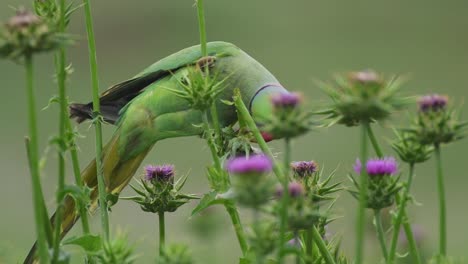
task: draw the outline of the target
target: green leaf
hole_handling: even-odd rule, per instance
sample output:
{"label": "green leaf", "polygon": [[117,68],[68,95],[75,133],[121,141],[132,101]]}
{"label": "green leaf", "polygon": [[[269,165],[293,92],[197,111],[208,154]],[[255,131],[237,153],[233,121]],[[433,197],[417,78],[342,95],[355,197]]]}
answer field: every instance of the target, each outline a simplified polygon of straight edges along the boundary
{"label": "green leaf", "polygon": [[64,245],[75,245],[80,247],[88,253],[92,253],[96,252],[100,250],[102,245],[101,238],[100,236],[89,234],[77,237],[75,236],[65,240],[61,243]]}
{"label": "green leaf", "polygon": [[215,191],[211,191],[203,196],[200,201],[196,208],[194,208],[191,214],[191,216],[193,216],[198,213],[207,208],[215,204],[222,204],[226,203],[227,200],[223,199],[217,199],[217,197],[218,193]]}

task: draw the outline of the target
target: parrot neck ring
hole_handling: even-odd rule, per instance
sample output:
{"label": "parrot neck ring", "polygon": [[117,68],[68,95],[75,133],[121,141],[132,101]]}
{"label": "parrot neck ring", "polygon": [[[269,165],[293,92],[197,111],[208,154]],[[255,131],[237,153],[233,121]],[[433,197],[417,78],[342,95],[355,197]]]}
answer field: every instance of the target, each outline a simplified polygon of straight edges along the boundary
{"label": "parrot neck ring", "polygon": [[281,84],[277,83],[268,83],[258,89],[252,97],[249,103],[248,108],[249,112],[252,113],[252,105],[254,100],[259,93],[267,89],[268,88],[280,88],[284,89],[284,88]]}

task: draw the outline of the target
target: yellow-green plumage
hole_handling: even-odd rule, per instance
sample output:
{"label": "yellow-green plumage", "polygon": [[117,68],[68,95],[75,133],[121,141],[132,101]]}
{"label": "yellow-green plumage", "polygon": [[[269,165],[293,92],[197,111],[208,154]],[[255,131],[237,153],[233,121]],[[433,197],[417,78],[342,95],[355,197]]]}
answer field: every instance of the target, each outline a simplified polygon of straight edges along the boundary
{"label": "yellow-green plumage", "polygon": [[[103,153],[103,170],[107,192],[117,194],[126,186],[133,176],[144,158],[157,141],[167,138],[198,135],[202,133],[201,128],[193,125],[202,123],[202,115],[200,111],[192,109],[186,100],[177,96],[172,90],[181,90],[180,81],[202,56],[199,46],[194,46],[173,54],[155,63],[131,79],[114,86],[103,93],[100,100],[101,104],[102,114],[107,121],[117,126],[112,138],[105,147]],[[226,42],[210,42],[208,46],[208,54],[217,58],[209,73],[216,73],[216,78],[220,80],[226,79],[220,99],[231,100],[235,88],[240,88],[245,104],[249,106],[253,114],[264,115],[272,111],[269,102],[270,94],[276,92],[287,92],[278,82],[274,76],[259,63],[234,45]],[[82,173],[83,182],[92,189],[90,211],[94,212],[97,208],[97,191],[96,166],[93,160]],[[62,223],[63,236],[68,232],[79,217],[71,198],[67,198],[64,219]],[[222,103],[219,99],[217,104],[220,124],[224,126],[236,123],[236,113],[233,107]],[[91,118],[92,104],[71,104],[71,116],[76,118],[79,122]],[[25,262],[30,264],[34,257],[34,247]]]}

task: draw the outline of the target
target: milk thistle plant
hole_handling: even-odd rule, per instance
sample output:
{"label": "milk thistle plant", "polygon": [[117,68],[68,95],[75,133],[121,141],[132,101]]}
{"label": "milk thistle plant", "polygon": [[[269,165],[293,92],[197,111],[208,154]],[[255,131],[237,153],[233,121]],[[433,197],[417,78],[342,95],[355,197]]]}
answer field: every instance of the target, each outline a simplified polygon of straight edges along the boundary
{"label": "milk thistle plant", "polygon": [[[194,206],[191,215],[196,215],[213,206],[220,205],[227,211],[240,251],[237,261],[242,264],[287,263],[293,260],[298,264],[368,263],[365,253],[366,208],[374,213],[375,234],[381,249],[383,261],[388,264],[399,263],[401,255],[397,251],[401,225],[407,239],[412,263],[423,263],[411,227],[408,211],[416,164],[425,163],[434,154],[436,163],[440,213],[440,247],[434,261],[447,264],[446,203],[441,153],[441,147],[464,137],[468,123],[461,121],[447,96],[433,94],[420,97],[411,125],[406,128],[395,129],[395,139],[390,145],[397,155],[386,154],[371,126],[388,121],[395,112],[405,110],[413,101],[400,95],[402,78],[388,77],[370,70],[358,71],[336,76],[331,82],[320,83],[320,87],[332,99],[327,107],[319,111],[312,111],[305,97],[299,93],[287,91],[265,67],[232,44],[224,42],[207,42],[203,0],[196,1],[200,40],[200,45],[188,48],[157,62],[133,77],[112,87],[100,95],[97,54],[90,1],[84,0],[81,7],[63,0],[36,0],[33,12],[18,7],[15,15],[2,25],[0,32],[0,56],[25,66],[29,133],[26,146],[33,190],[34,218],[37,242],[23,263],[70,263],[73,256],[67,253],[69,245],[78,246],[85,252],[85,263],[135,263],[139,253],[126,236],[119,233],[112,234],[109,222],[109,208],[118,202],[120,193],[132,178],[152,146],[162,139],[186,136],[200,136],[205,142],[211,155],[211,164],[205,165],[209,188],[208,192],[198,195],[181,193],[182,187],[196,176],[177,176],[174,165],[147,165],[131,187],[136,195],[121,198],[137,203],[144,212],[158,214],[158,252],[156,262],[162,264],[194,264],[191,245],[176,243],[166,244],[165,216],[169,213],[179,215],[181,205]],[[57,150],[57,189],[55,193],[55,214],[49,216],[41,181],[39,140],[37,117],[33,60],[37,53],[53,52],[58,92],[49,102],[58,104],[58,134],[49,141]],[[347,188],[337,179],[341,176],[337,168],[327,175],[322,165],[313,160],[293,161],[293,141],[310,131],[335,124],[360,128],[360,149],[354,169],[349,175],[353,188]],[[84,11],[89,54],[92,102],[85,104],[68,103],[67,89],[72,70],[66,53],[74,42],[67,32],[73,11]],[[339,236],[330,237],[327,233],[330,223],[338,219],[335,214],[335,202],[345,188],[358,200],[354,260],[342,253]],[[81,172],[77,153],[76,132],[69,117],[75,118],[79,123],[89,119],[94,125],[96,158]],[[102,124],[115,124],[116,129],[110,141],[103,147]],[[88,217],[100,209],[100,229],[92,233]],[[75,183],[66,183],[66,154],[70,154]],[[275,154],[266,142],[281,139],[285,145]],[[84,233],[68,237],[67,233],[78,220]],[[391,224],[384,225],[382,210],[391,208]],[[370,159],[369,141],[376,156]],[[241,213],[245,210],[251,213],[251,218]]]}

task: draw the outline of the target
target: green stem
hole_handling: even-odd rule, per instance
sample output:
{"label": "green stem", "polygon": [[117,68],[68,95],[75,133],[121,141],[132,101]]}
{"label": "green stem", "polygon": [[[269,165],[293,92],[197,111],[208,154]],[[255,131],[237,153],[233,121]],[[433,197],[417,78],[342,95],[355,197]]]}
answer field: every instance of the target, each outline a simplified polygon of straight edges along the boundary
{"label": "green stem", "polygon": [[41,263],[49,263],[49,259],[46,230],[44,220],[48,218],[46,209],[42,202],[44,201],[40,179],[40,177],[38,147],[37,124],[35,94],[33,76],[34,75],[33,68],[33,62],[31,53],[25,56],[26,81],[27,81],[26,89],[28,108],[29,139],[29,147],[30,171],[32,181],[34,210],[35,214],[35,218],[37,237],[39,256]]}
{"label": "green stem", "polygon": [[[83,181],[82,182],[81,176],[80,167],[77,150],[76,145],[76,143],[74,137],[72,136],[69,143],[70,145],[70,152],[75,183],[81,190],[84,186]],[[88,234],[90,233],[90,229],[88,217],[88,213],[86,208],[86,204],[80,204],[79,206],[80,216],[83,232],[84,234]],[[67,127],[68,133],[73,133],[73,131],[71,123],[69,119],[67,119]]]}
{"label": "green stem", "polygon": [[313,229],[311,228],[307,230],[306,229],[305,237],[306,257],[306,264],[311,264],[315,263],[313,261]]}
{"label": "green stem", "polygon": [[202,57],[208,56],[207,55],[207,48],[206,31],[205,20],[204,11],[203,0],[196,0],[198,15],[199,28],[200,40]]}
{"label": "green stem", "polygon": [[408,200],[408,197],[412,183],[413,178],[414,174],[414,165],[412,162],[410,165],[408,180],[407,180],[402,199],[400,201],[396,218],[395,219],[392,236],[391,244],[387,261],[389,263],[393,263],[395,259],[397,243],[399,234],[400,226],[403,220],[405,214],[406,204]]}
{"label": "green stem", "polygon": [[289,193],[288,189],[289,177],[289,166],[291,158],[291,145],[290,138],[285,138],[285,143],[283,171],[282,183],[283,189],[283,193],[280,206],[280,216],[279,214],[280,222],[280,226],[278,243],[278,263],[282,263],[284,255],[284,248],[286,244],[286,235],[288,220],[288,213]]}
{"label": "green stem", "polygon": [[160,212],[158,213],[159,219],[159,254],[161,257],[164,253],[165,243],[165,219],[164,212]]}
{"label": "green stem", "polygon": [[206,128],[206,130],[208,133],[207,138],[208,136],[207,141],[209,146],[213,161],[217,170],[221,170],[222,168],[221,163],[219,159],[215,144],[214,144],[212,135],[211,130],[211,126],[208,117],[208,112],[206,111],[205,110],[202,114],[202,118]]}
{"label": "green stem", "polygon": [[382,158],[383,156],[383,152],[380,146],[370,125],[369,123],[367,126],[367,132],[372,145],[376,154],[379,158]]}
{"label": "green stem", "polygon": [[[414,259],[415,263],[421,263],[419,252],[413,237],[413,234],[411,230],[411,226],[409,222],[405,221],[401,221],[407,238],[410,245],[410,252]],[[383,158],[383,152],[382,152],[377,140],[370,125],[369,125],[367,130],[369,133],[369,137],[372,143],[374,150],[379,158]],[[400,218],[404,219],[408,216],[407,215],[405,208],[404,207]],[[400,200],[401,200],[397,192],[396,197],[397,203],[400,204]],[[393,251],[396,253],[396,246],[395,244]],[[392,257],[392,254],[389,254],[389,257]],[[408,192],[409,190],[409,184],[408,186]],[[394,228],[398,228],[400,228],[395,226]],[[396,243],[396,241],[394,242],[391,243]],[[391,263],[393,262],[388,262]],[[395,233],[395,229],[394,230]]]}
{"label": "green stem", "polygon": [[365,218],[366,203],[367,191],[367,174],[365,169],[365,165],[367,161],[367,142],[367,132],[370,128],[369,127],[369,123],[364,121],[361,126],[361,136],[360,159],[363,165],[361,170],[360,183],[359,208],[358,215],[356,231],[356,251],[355,255],[356,259],[355,263],[359,264],[363,263],[364,247],[363,249],[364,243],[365,227],[366,223]]}
{"label": "green stem", "polygon": [[[65,187],[65,163],[64,154],[66,151],[66,123],[68,119],[66,92],[66,60],[65,47],[62,46],[55,57],[56,59],[56,69],[58,85],[59,103],[59,139],[58,143],[59,147],[58,152],[58,183],[56,195],[57,210],[56,211],[54,224],[55,226],[55,233],[53,253],[52,263],[56,263],[59,256],[59,249],[61,237],[63,212],[63,203],[64,195],[63,191]],[[59,29],[60,32],[65,32],[65,15],[66,9],[65,4],[65,0],[60,0],[60,4],[59,8],[60,12]]]}
{"label": "green stem", "polygon": [[[230,217],[232,223],[234,227],[237,238],[244,257],[247,252],[248,246],[245,236],[245,233],[243,229],[239,215],[234,204],[225,204],[225,207]],[[202,114],[202,118],[205,125],[207,131],[209,132],[207,140],[209,146],[213,161],[217,170],[220,171],[222,170],[221,162],[218,156],[211,132],[211,128],[210,123],[208,119],[208,112],[204,111]]]}
{"label": "green stem", "polygon": [[101,209],[101,222],[104,241],[109,241],[109,221],[107,205],[106,189],[104,179],[102,161],[102,132],[100,111],[99,88],[95,40],[92,17],[90,4],[89,0],[83,0],[84,5],[86,25],[88,42],[89,54],[91,76],[92,82],[93,104],[94,122],[96,138],[95,144],[96,154],[96,162],[98,186],[99,198],[99,202]]}
{"label": "green stem", "polygon": [[437,170],[438,194],[439,192],[439,206],[440,210],[439,215],[440,219],[439,222],[440,240],[439,238],[440,243],[439,252],[440,257],[445,257],[447,249],[446,246],[447,237],[446,234],[446,209],[444,180],[442,164],[440,146],[439,144],[434,144]]}
{"label": "green stem", "polygon": [[[301,264],[301,258],[302,252],[298,251],[296,254],[295,258],[296,260],[296,264]],[[300,243],[299,232],[296,230],[294,233],[294,238],[299,245]]]}
{"label": "green stem", "polygon": [[312,233],[313,239],[319,250],[321,254],[321,255],[324,259],[326,264],[335,264],[334,258],[333,258],[328,249],[327,246],[315,226],[313,226],[312,229]]}
{"label": "green stem", "polygon": [[[414,238],[414,237],[410,224],[405,221],[403,225],[404,230],[409,244],[409,248],[410,252],[413,257],[414,264],[420,264],[422,263],[421,260],[417,246],[417,244]],[[406,211],[405,214],[406,216]]]}
{"label": "green stem", "polygon": [[385,235],[382,224],[381,214],[381,210],[374,210],[375,223],[377,235],[381,248],[384,259],[388,259],[388,253],[385,240]]}
{"label": "green stem", "polygon": [[230,204],[225,204],[225,207],[230,217],[232,223],[234,227],[237,238],[242,252],[243,256],[246,256],[248,250],[248,246],[247,241],[245,237],[245,233],[237,210],[234,204],[228,203]]}

